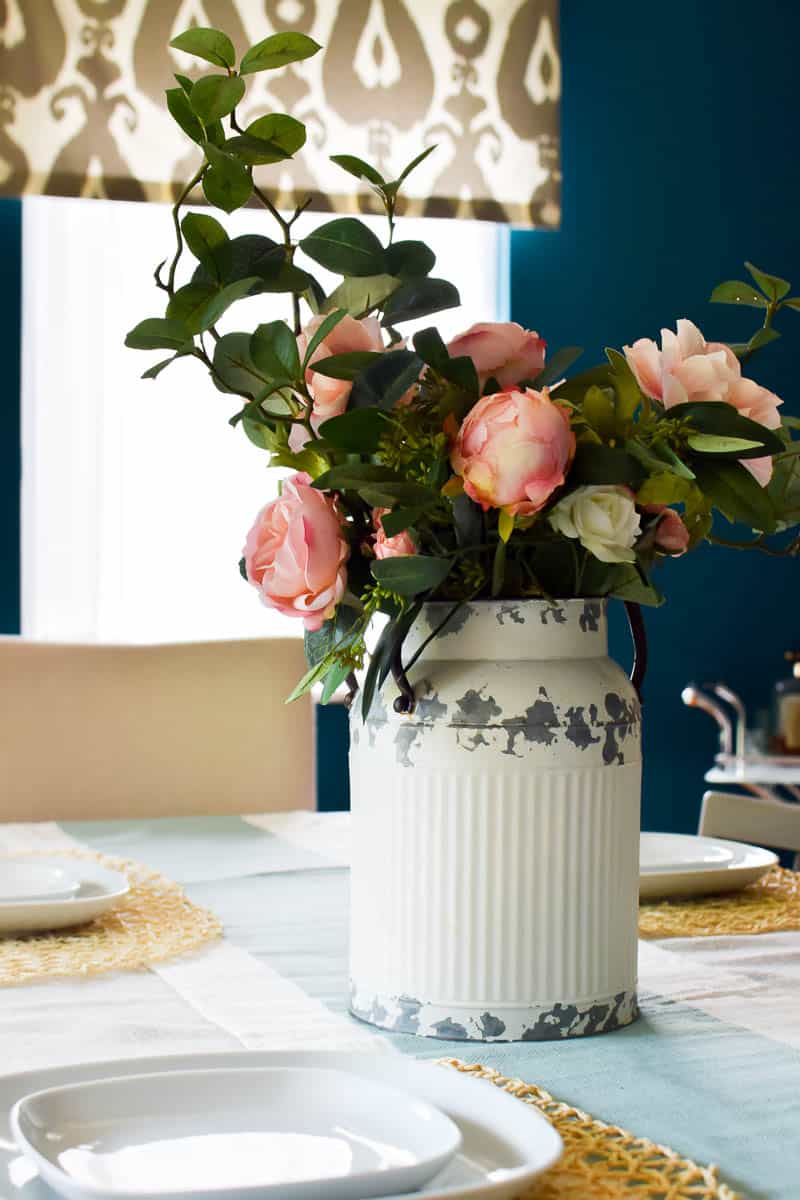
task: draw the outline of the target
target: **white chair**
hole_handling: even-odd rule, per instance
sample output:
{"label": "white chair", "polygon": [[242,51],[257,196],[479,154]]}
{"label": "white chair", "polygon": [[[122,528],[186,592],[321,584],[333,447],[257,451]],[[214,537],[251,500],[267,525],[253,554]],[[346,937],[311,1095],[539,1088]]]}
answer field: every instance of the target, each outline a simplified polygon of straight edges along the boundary
{"label": "white chair", "polygon": [[21,821],[274,811],[314,808],[313,726],[310,696],[286,706],[285,699],[306,669],[301,638],[144,646],[75,645],[32,642],[17,638],[0,638],[0,821]]}
{"label": "white chair", "polygon": [[800,852],[800,804],[760,796],[707,791],[703,797],[698,834],[752,843],[772,848]]}

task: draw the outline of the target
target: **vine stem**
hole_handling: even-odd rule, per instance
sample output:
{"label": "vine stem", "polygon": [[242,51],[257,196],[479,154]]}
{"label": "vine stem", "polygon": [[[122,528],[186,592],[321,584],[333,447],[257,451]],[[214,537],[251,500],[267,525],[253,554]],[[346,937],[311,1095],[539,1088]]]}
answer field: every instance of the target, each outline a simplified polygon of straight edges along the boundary
{"label": "vine stem", "polygon": [[754,549],[773,557],[794,557],[800,554],[800,536],[797,537],[785,547],[781,548],[770,546],[760,537],[752,541],[739,541],[722,537],[712,534],[708,534],[707,539],[710,543],[728,548],[743,550]]}
{"label": "vine stem", "polygon": [[174,284],[177,267],[183,248],[183,239],[179,217],[181,207],[193,189],[201,180],[207,168],[208,164],[204,162],[200,169],[186,185],[181,193],[172,209],[172,213],[177,245],[176,251],[170,266],[167,288],[170,298],[174,293]]}
{"label": "vine stem", "polygon": [[[292,217],[285,219],[263,190],[254,184],[253,189],[254,193],[278,224],[282,231],[286,255],[286,260],[289,264],[293,261],[295,249],[291,235],[292,226],[311,202],[311,197],[307,197],[305,201],[296,209]],[[300,299],[298,293],[292,292],[293,320],[294,332],[297,337],[301,333]]]}

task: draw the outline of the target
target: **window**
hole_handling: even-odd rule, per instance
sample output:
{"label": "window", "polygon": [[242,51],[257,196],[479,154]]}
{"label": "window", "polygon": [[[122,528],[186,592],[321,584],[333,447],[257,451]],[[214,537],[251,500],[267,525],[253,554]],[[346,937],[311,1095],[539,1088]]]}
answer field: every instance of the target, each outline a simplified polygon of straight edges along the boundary
{"label": "window", "polygon": [[[139,379],[152,357],[124,348],[124,333],[141,318],[161,311],[152,268],[171,248],[170,209],[152,204],[27,197],[23,213],[23,635],[54,640],[143,642],[299,634],[302,630],[264,608],[238,575],[237,564],[247,528],[258,509],[275,494],[276,477],[265,469],[266,457],[227,423],[232,400],[215,390],[197,361],[178,362],[153,382]],[[438,254],[436,272],[458,284],[463,306],[434,319],[446,338],[477,321],[505,318],[507,234],[488,224],[408,219],[402,236],[425,238]],[[254,296],[222,329],[288,315],[287,297]],[[267,215],[248,209],[225,220],[231,234],[264,230]],[[300,234],[329,217],[308,214]]]}

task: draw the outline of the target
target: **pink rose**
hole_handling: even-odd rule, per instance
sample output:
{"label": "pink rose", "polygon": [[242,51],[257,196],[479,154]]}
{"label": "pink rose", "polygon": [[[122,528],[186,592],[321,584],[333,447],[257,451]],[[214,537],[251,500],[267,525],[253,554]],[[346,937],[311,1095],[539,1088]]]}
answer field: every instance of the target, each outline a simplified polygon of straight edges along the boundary
{"label": "pink rose", "polygon": [[660,514],[655,535],[655,546],[668,555],[679,556],[687,551],[689,544],[689,533],[679,514],[673,509],[661,504],[649,504],[641,506],[644,512],[650,514]]}
{"label": "pink rose", "polygon": [[476,323],[449,343],[448,348],[451,357],[467,356],[473,360],[482,387],[490,377],[494,377],[503,389],[510,388],[524,380],[534,379],[544,366],[546,343],[536,332],[527,331],[517,323],[506,322],[502,323]]}
{"label": "pink rose", "polygon": [[387,536],[384,531],[382,520],[383,516],[391,510],[385,508],[375,508],[372,513],[373,523],[375,530],[374,551],[377,559],[382,559],[417,554],[417,548],[412,537],[407,530],[392,536]]}
{"label": "pink rose", "polygon": [[569,413],[551,401],[546,389],[540,393],[528,388],[525,392],[509,391],[484,397],[475,405],[464,420],[451,451],[451,463],[456,474],[462,477],[466,493],[486,510],[491,507],[504,508],[512,515],[531,515],[542,508],[556,489],[563,484],[575,451],[575,436],[570,429]]}
{"label": "pink rose", "polygon": [[282,495],[262,508],[247,536],[244,553],[248,581],[258,589],[264,603],[288,616],[302,617],[306,630],[318,630],[325,619],[332,615],[345,590],[347,573],[344,564],[349,556],[349,546],[342,532],[342,523],[335,499],[310,486],[311,478],[307,473],[297,473],[283,482]]}
{"label": "pink rose", "polygon": [[[385,349],[379,321],[375,316],[358,320],[348,315],[339,322],[315,349],[306,372],[306,381],[313,400],[311,423],[315,431],[326,420],[341,414],[346,410],[352,383],[330,378],[313,371],[313,363],[330,356],[357,351],[381,352]],[[297,338],[298,349],[302,360],[311,339],[326,317],[315,316]],[[294,424],[289,435],[289,448],[297,454],[309,440],[308,431],[301,424]]]}
{"label": "pink rose", "polygon": [[740,364],[729,347],[719,343],[707,343],[699,329],[689,320],[680,318],[677,322],[677,334],[667,329],[661,330],[662,347],[660,352],[655,342],[649,339],[640,339],[631,346],[623,346],[626,358],[642,391],[651,398],[661,401],[667,409],[689,401],[726,401],[729,388],[740,376]]}
{"label": "pink rose", "polygon": [[[735,407],[742,415],[755,421],[769,429],[777,429],[782,422],[777,408],[784,402],[774,394],[754,381],[746,378],[739,378],[731,387],[726,397],[727,402]],[[773,467],[771,455],[758,458],[739,460],[750,472],[761,486],[765,487],[771,481]]]}

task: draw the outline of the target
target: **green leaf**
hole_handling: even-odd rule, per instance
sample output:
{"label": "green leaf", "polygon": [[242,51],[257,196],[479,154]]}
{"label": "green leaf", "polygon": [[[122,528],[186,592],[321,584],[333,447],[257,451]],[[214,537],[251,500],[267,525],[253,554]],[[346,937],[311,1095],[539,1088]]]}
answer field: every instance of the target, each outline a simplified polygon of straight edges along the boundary
{"label": "green leaf", "polygon": [[752,285],[741,281],[727,281],[715,287],[709,299],[711,303],[734,304],[763,308],[767,308],[767,301]]}
{"label": "green leaf", "polygon": [[762,327],[754,333],[747,344],[747,349],[751,352],[761,348],[780,338],[781,334],[775,329],[770,327],[766,328]]}
{"label": "green leaf", "polygon": [[577,446],[575,458],[567,480],[570,485],[607,485],[612,484],[629,486],[635,490],[639,488],[644,481],[646,473],[638,460],[625,450],[595,443],[585,442]]}
{"label": "green leaf", "polygon": [[353,381],[369,366],[382,358],[383,354],[378,351],[352,351],[331,356],[317,360],[312,365],[312,370],[326,377],[344,381]]}
{"label": "green leaf", "polygon": [[338,448],[349,453],[372,454],[377,450],[380,440],[387,428],[385,417],[380,410],[373,408],[362,408],[349,411],[329,419],[321,424],[319,431],[324,438]]}
{"label": "green leaf", "polygon": [[764,454],[779,454],[783,446],[780,438],[761,424],[741,415],[735,407],[724,402],[690,402],[672,407],[665,416],[666,421],[672,418],[689,422],[695,431],[726,437],[741,438],[755,443],[762,448]]}
{"label": "green leaf", "polygon": [[363,722],[367,720],[376,688],[381,687],[388,673],[392,659],[400,649],[407,634],[419,613],[421,606],[418,602],[404,612],[394,615],[386,624],[371,655],[361,690],[360,707]]}
{"label": "green leaf", "polygon": [[194,27],[172,39],[169,45],[173,48],[203,59],[215,65],[225,67],[234,67],[236,59],[235,50],[229,37],[221,31],[211,27]]}
{"label": "green leaf", "polygon": [[403,479],[394,471],[378,464],[350,463],[334,467],[314,480],[313,486],[320,490],[357,490],[366,484],[375,483],[400,483]]}
{"label": "green leaf", "polygon": [[297,684],[285,701],[287,705],[300,698],[325,676],[329,668],[328,660],[323,660],[310,668]]}
{"label": "green leaf", "polygon": [[206,132],[201,122],[192,109],[188,98],[182,87],[166,89],[166,98],[168,110],[173,118],[190,139],[199,144],[203,143],[206,139]]}
{"label": "green leaf", "polygon": [[150,318],[140,322],[127,334],[124,344],[129,348],[144,350],[157,349],[181,350],[191,343],[191,336],[185,325],[177,320],[162,318]]}
{"label": "green leaf", "polygon": [[411,597],[438,587],[448,575],[452,565],[452,560],[420,555],[412,555],[376,560],[371,565],[371,571],[375,579],[383,586],[401,596]]}
{"label": "green leaf", "polygon": [[423,507],[429,509],[436,504],[438,498],[436,492],[422,484],[407,481],[393,482],[362,483],[359,488],[360,495],[370,506],[393,508],[398,505],[406,507]]}
{"label": "green leaf", "polygon": [[606,348],[606,354],[612,370],[611,375],[611,380],[615,393],[615,409],[618,422],[623,426],[627,425],[633,418],[642,400],[642,396],[634,375],[624,355],[612,348]]}
{"label": "green leaf", "polygon": [[299,245],[308,256],[325,268],[343,275],[363,277],[385,274],[385,254],[381,243],[369,227],[356,218],[345,217],[333,220],[319,227],[301,241]]}
{"label": "green leaf", "polygon": [[305,370],[311,358],[318,347],[327,336],[347,314],[343,308],[330,314],[321,322],[308,343],[303,360],[303,369]]}
{"label": "green leaf", "polygon": [[352,408],[366,407],[391,408],[418,379],[423,364],[419,356],[411,351],[401,348],[381,354],[373,364],[362,370],[356,379],[350,395],[350,404]]}
{"label": "green leaf", "polygon": [[402,322],[427,316],[440,311],[460,305],[460,296],[454,285],[445,280],[429,277],[425,277],[404,283],[389,297],[384,307],[384,317],[382,322],[383,326],[393,326]]}
{"label": "green leaf", "polygon": [[270,114],[257,119],[248,126],[244,134],[228,139],[226,147],[250,165],[260,165],[273,163],[291,158],[306,142],[306,128],[303,123],[285,114]]}
{"label": "green leaf", "polygon": [[775,519],[770,497],[741,463],[715,459],[698,459],[695,466],[698,486],[702,492],[721,513],[732,523],[741,522],[758,531],[768,533],[774,529]]}
{"label": "green leaf", "polygon": [[186,357],[187,355],[179,352],[164,360],[163,360],[147,369],[141,376],[142,379],[151,379],[155,380],[165,368],[175,361],[180,358]]}
{"label": "green leaf", "polygon": [[230,114],[245,94],[245,82],[237,76],[212,75],[199,78],[194,84],[189,100],[192,109],[205,126]]}
{"label": "green leaf", "polygon": [[763,456],[764,448],[760,443],[740,438],[698,433],[688,436],[688,445],[694,452],[709,455],[738,458],[737,459]]}
{"label": "green leaf", "polygon": [[413,341],[415,349],[424,362],[445,379],[454,384],[472,397],[477,397],[480,390],[478,375],[472,359],[466,356],[451,357],[437,329],[431,327],[415,333]]}
{"label": "green leaf", "polygon": [[502,508],[499,513],[498,524],[498,531],[500,539],[504,543],[508,542],[513,532],[515,523],[514,516]]}
{"label": "green leaf", "polygon": [[240,64],[240,73],[244,75],[264,70],[278,69],[292,63],[304,60],[314,55],[321,49],[320,45],[311,38],[301,33],[293,32],[284,32],[269,36],[256,44],[247,51]]}
{"label": "green leaf", "polygon": [[[214,249],[212,266],[216,267],[216,275],[225,283],[231,283],[249,276],[259,276],[264,292],[303,292],[311,280],[309,275],[285,260],[284,247],[266,236],[254,234],[245,234],[229,240]],[[195,277],[203,278],[211,274],[211,269],[204,264]]]}
{"label": "green leaf", "polygon": [[783,300],[782,307],[788,307],[794,310],[800,311],[800,297],[794,297]]}
{"label": "green leaf", "polygon": [[352,668],[349,664],[344,664],[337,662],[330,669],[325,677],[324,685],[319,698],[319,704],[324,706],[328,704],[334,694],[347,680],[351,672]]}
{"label": "green leaf", "polygon": [[415,506],[409,507],[398,507],[383,516],[381,520],[384,532],[387,537],[393,537],[405,531],[419,519],[426,511],[425,507]]}
{"label": "green leaf", "polygon": [[326,619],[318,631],[304,631],[304,652],[309,667],[313,667],[321,663],[334,647],[336,628],[336,618]]}
{"label": "green leaf", "polygon": [[693,481],[695,477],[693,472],[666,442],[657,437],[653,442],[651,448],[657,459],[662,463],[666,464],[668,468],[678,476],[687,481]]}
{"label": "green leaf", "polygon": [[248,393],[255,398],[264,394],[268,385],[266,380],[258,370],[253,362],[249,352],[250,334],[243,332],[232,332],[222,336],[216,343],[214,350],[213,363],[215,374],[211,378],[218,390],[242,392]]}
{"label": "green leaf", "polygon": [[251,196],[253,188],[251,176],[248,168],[235,157],[206,142],[205,150],[211,166],[203,175],[203,191],[209,203],[229,213],[243,206]]}
{"label": "green leaf", "polygon": [[459,548],[478,545],[484,541],[484,528],[485,518],[480,506],[473,502],[467,494],[463,492],[452,500],[453,519],[456,538]]}
{"label": "green leaf", "polygon": [[193,86],[193,81],[189,78],[181,74],[175,73],[174,77],[188,98],[190,96]]}
{"label": "green leaf", "polygon": [[377,170],[368,163],[358,157],[350,155],[333,155],[330,160],[358,179],[363,178],[380,189],[386,182]]}
{"label": "green leaf", "polygon": [[556,383],[563,377],[565,373],[583,354],[583,347],[567,346],[558,350],[543,369],[533,380],[533,387],[537,389]]}
{"label": "green leaf", "polygon": [[613,385],[613,371],[610,364],[603,364],[596,367],[588,369],[568,379],[553,392],[551,397],[557,400],[565,399],[577,405],[581,403],[588,387],[595,385],[603,387]]}
{"label": "green leaf", "polygon": [[424,150],[408,163],[399,176],[396,182],[398,186],[403,183],[412,171],[419,165],[437,148],[437,144],[433,144]]}
{"label": "green leaf", "polygon": [[257,368],[270,378],[296,381],[300,379],[302,372],[296,337],[291,329],[283,321],[274,321],[258,326],[250,340],[250,354]]}
{"label": "green leaf", "polygon": [[749,262],[745,262],[745,266],[752,277],[765,294],[772,300],[778,301],[787,295],[791,288],[791,283],[781,278],[765,273]]}
{"label": "green leaf", "polygon": [[775,461],[773,476],[767,489],[776,517],[776,531],[783,531],[800,524],[800,457],[785,457]]}
{"label": "green leaf", "polygon": [[181,229],[187,245],[192,254],[210,270],[218,279],[220,278],[213,252],[218,247],[228,241],[228,236],[224,228],[215,218],[205,214],[187,213],[181,223]]}
{"label": "green leaf", "polygon": [[398,277],[382,273],[374,276],[354,277],[346,277],[334,290],[325,303],[325,309],[342,309],[351,315],[360,318],[366,316],[374,309],[382,304],[397,288],[401,282]]}
{"label": "green leaf", "polygon": [[184,324],[191,334],[197,334],[203,331],[202,317],[209,302],[217,293],[217,287],[214,283],[191,282],[176,291],[169,301],[165,314],[168,318],[180,321]]}
{"label": "green leaf", "polygon": [[665,471],[647,478],[637,492],[637,502],[642,505],[649,504],[660,504],[671,505],[685,501],[691,492],[694,485],[690,482],[668,471]]}
{"label": "green leaf", "polygon": [[582,409],[583,415],[589,425],[606,441],[613,436],[616,430],[616,411],[613,397],[614,393],[608,389],[592,386],[587,391],[584,398]]}
{"label": "green leaf", "polygon": [[386,250],[387,269],[390,274],[405,280],[429,275],[435,264],[436,258],[435,254],[424,242],[415,240],[393,242]]}
{"label": "green leaf", "polygon": [[634,564],[629,566],[621,564],[621,569],[614,573],[610,594],[620,599],[655,607],[661,606],[664,602],[664,597],[652,584]]}
{"label": "green leaf", "polygon": [[220,319],[232,304],[243,298],[261,290],[261,281],[257,276],[242,279],[227,285],[217,292],[208,302],[198,317],[199,332],[206,331]]}

